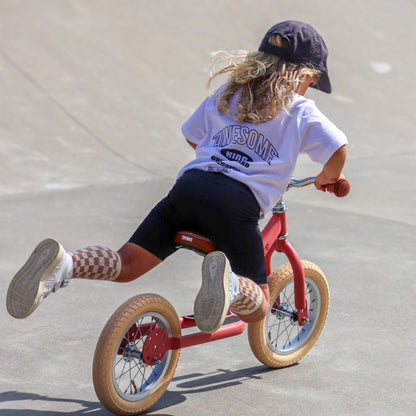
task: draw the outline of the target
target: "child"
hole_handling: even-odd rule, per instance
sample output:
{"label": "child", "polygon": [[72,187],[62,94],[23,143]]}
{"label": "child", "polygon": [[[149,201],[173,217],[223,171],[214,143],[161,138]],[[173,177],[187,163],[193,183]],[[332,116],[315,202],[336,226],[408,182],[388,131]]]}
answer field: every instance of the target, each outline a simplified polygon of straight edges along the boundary
{"label": "child", "polygon": [[202,267],[202,284],[194,305],[195,322],[202,331],[213,332],[220,327],[229,308],[247,323],[264,319],[268,309],[269,295],[261,234],[258,227],[258,220],[269,212],[284,192],[292,176],[298,154],[307,153],[313,160],[323,164],[323,170],[317,176],[315,186],[324,191],[324,185],[334,183],[341,178],[346,156],[346,137],[304,95],[309,86],[330,94],[331,88],[326,64],[327,48],[319,34],[309,24],[293,21],[286,21],[273,26],[263,38],[258,51],[230,57],[230,63],[212,75],[211,79],[220,74],[229,74],[229,80],[205,100],[181,128],[185,137],[196,153],[195,159],[181,169],[175,184],[169,193],[149,214],[127,242],[117,252],[105,247],[93,246],[67,253],[57,241],[48,239],[41,242],[11,282],[7,296],[7,310],[15,318],[26,318],[51,293],[68,284],[71,278],[101,279],[122,282],[134,280],[156,266],[176,250],[172,242],[175,232],[186,229],[199,232],[213,241],[219,251],[206,255]]}

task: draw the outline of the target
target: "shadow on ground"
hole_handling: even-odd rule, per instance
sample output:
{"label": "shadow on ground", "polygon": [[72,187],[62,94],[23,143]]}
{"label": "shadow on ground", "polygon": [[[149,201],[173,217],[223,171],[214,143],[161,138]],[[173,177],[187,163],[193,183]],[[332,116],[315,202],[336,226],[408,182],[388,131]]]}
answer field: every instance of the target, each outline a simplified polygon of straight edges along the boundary
{"label": "shadow on ground", "polygon": [[[33,393],[28,393],[16,391],[7,391],[0,394],[0,403],[1,407],[0,412],[2,416],[57,416],[61,415],[74,416],[94,415],[105,416],[113,415],[103,407],[99,402],[46,396]],[[161,398],[146,414],[150,415],[155,412],[177,405],[187,400],[187,396],[192,394],[208,392],[231,387],[236,385],[243,384],[245,380],[254,379],[261,379],[264,373],[272,371],[276,371],[263,366],[258,366],[250,368],[233,371],[225,369],[218,369],[214,372],[206,374],[200,373],[194,373],[182,376],[174,377],[171,385],[173,390],[168,390]],[[54,410],[35,410],[36,405],[29,402],[41,402],[43,408],[48,402],[57,406]],[[82,407],[80,410],[71,411],[63,410],[59,410],[60,404],[73,404]],[[3,407],[8,402],[13,402],[14,406],[16,407],[16,402],[22,402],[22,407],[8,409]],[[157,415],[168,416],[172,415],[159,413]]]}

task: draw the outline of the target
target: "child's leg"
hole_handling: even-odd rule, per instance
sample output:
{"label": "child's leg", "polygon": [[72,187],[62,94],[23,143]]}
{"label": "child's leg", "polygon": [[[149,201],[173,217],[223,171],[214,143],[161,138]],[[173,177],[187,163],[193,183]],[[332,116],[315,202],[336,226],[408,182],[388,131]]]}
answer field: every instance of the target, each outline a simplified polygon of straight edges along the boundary
{"label": "child's leg", "polygon": [[143,248],[133,243],[126,243],[121,249],[116,252],[106,247],[98,246],[91,246],[78,250],[72,251],[73,267],[73,271],[72,278],[78,278],[104,280],[123,282],[131,281],[141,276],[161,262],[159,258]]}
{"label": "child's leg", "polygon": [[123,282],[132,280],[140,276],[161,262],[161,260],[146,250],[132,243],[127,243],[117,252],[105,247],[97,246],[92,246],[69,253],[64,250],[60,243],[52,239],[48,239],[41,242],[35,249],[26,262],[13,278],[9,286],[6,303],[8,312],[15,318],[24,318],[30,315],[49,294],[55,292],[60,288],[67,286],[71,278],[83,278]]}
{"label": "child's leg", "polygon": [[172,216],[168,199],[164,198],[148,215],[128,242],[117,252],[108,248],[99,246],[92,246],[70,253],[66,252],[58,242],[52,239],[43,240],[35,249],[24,265],[16,274],[10,283],[7,298],[7,309],[11,315],[17,318],[24,318],[30,315],[49,294],[68,284],[71,278],[82,278],[126,282],[136,279],[157,265],[165,258],[177,250],[171,242],[172,231],[170,220]]}
{"label": "child's leg", "polygon": [[72,278],[94,279],[101,280],[108,280],[113,281],[117,279],[120,274],[122,264],[121,259],[118,253],[106,247],[98,246],[90,246],[85,248],[76,250],[68,254],[72,255],[73,265],[73,269]]}
{"label": "child's leg", "polygon": [[258,285],[250,279],[238,276],[239,288],[239,295],[237,300],[231,303],[230,310],[234,313],[239,316],[239,318],[246,322],[256,322],[263,319],[267,313],[269,305],[269,289],[267,284]]}
{"label": "child's leg", "polygon": [[268,310],[269,292],[267,284],[258,285],[250,279],[237,276],[231,269],[229,262],[224,253],[220,252],[214,252],[207,255],[204,260],[202,267],[202,284],[194,303],[194,314],[197,325],[201,331],[209,333],[216,331],[222,324],[229,308],[241,318],[244,322],[255,322],[263,319],[266,315]]}

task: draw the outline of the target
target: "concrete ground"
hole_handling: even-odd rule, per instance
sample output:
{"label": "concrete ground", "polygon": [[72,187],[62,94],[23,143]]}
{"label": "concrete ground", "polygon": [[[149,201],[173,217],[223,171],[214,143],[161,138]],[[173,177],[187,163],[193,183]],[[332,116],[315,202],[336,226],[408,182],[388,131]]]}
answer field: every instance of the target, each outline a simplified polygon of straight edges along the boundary
{"label": "concrete ground", "polygon": [[[414,138],[414,78],[416,33],[413,28],[416,17],[416,3],[411,0],[350,0],[309,2],[190,0],[169,1],[111,0],[0,0],[0,335],[0,412],[1,416],[109,415],[97,399],[92,386],[91,367],[95,345],[101,330],[111,313],[126,299],[141,292],[156,292],[167,298],[181,315],[189,313],[200,282],[200,256],[181,251],[149,274],[133,283],[122,285],[93,281],[77,281],[49,299],[29,318],[18,322],[6,313],[5,302],[8,283],[39,240],[52,235],[70,250],[94,243],[119,248],[148,211],[169,189],[179,168],[193,156],[180,134],[180,126],[206,94],[205,86],[212,50],[256,49],[265,31],[276,22],[288,19],[305,20],[317,28],[328,44],[333,95],[313,91],[308,95],[350,137],[349,158],[345,173],[353,185],[350,195],[343,200],[307,188],[288,192],[290,240],[302,257],[317,263],[326,273],[331,288],[331,308],[326,327],[315,347],[296,367],[271,371],[258,362],[250,351],[246,335],[183,350],[175,377],[161,400],[148,413],[154,415],[273,415],[416,415],[415,307],[416,189],[416,146]],[[320,167],[301,157],[296,173],[299,177],[318,173]]]}

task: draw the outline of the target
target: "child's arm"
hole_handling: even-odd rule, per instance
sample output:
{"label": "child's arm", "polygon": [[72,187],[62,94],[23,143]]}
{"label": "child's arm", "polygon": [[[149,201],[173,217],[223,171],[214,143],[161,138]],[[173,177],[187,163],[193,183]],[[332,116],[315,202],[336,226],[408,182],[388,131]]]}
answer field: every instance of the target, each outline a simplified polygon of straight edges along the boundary
{"label": "child's arm", "polygon": [[337,150],[323,167],[322,171],[317,176],[315,180],[315,185],[318,190],[326,191],[324,185],[336,183],[336,182],[344,177],[342,174],[342,170],[345,164],[346,159],[347,155],[347,149],[346,144]]}

